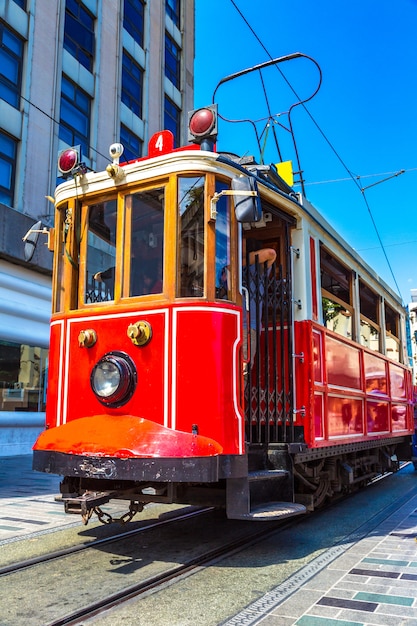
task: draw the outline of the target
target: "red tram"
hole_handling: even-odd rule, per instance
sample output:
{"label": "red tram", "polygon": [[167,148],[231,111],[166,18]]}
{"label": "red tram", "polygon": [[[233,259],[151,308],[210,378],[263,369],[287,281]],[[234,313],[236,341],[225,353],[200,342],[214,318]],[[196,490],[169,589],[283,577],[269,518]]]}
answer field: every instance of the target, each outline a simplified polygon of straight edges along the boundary
{"label": "red tram", "polygon": [[[396,468],[399,455],[410,457],[410,437],[413,432],[412,382],[406,350],[406,313],[397,297],[341,238],[310,203],[279,176],[276,168],[218,153],[207,142],[215,133],[215,109],[207,106],[191,118],[196,143],[174,150],[170,132],[160,132],[150,140],[148,156],[119,166],[120,144],[113,144],[110,154],[114,159],[104,172],[86,172],[77,168],[74,149],[61,155],[61,170],[72,175],[56,189],[55,228],[51,242],[54,252],[53,294],[46,429],[34,444],[33,469],[64,476],[60,489],[67,513],[81,513],[85,522],[98,507],[112,499],[128,500],[132,512],[151,502],[184,503],[224,507],[230,519],[269,520],[305,512],[321,505],[325,500],[366,483],[373,476]],[[261,249],[274,250],[274,263],[261,263]]]}

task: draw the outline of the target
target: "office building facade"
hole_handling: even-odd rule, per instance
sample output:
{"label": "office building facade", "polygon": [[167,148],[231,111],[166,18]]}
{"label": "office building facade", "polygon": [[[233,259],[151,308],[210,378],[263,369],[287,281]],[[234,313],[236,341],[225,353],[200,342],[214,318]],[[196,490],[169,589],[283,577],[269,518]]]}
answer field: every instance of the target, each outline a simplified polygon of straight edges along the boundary
{"label": "office building facade", "polygon": [[110,160],[108,149],[113,142],[121,142],[125,146],[124,159],[129,160],[146,155],[148,138],[161,129],[172,130],[176,146],[186,143],[187,111],[193,108],[194,0],[35,0],[0,0],[0,396],[0,457],[30,453],[32,443],[43,427],[46,398],[52,258],[42,233],[31,263],[25,261],[22,238],[34,222],[41,221],[41,229],[53,226],[53,196],[58,174],[56,166],[58,152],[69,146],[80,146],[85,167],[95,170],[104,169]]}

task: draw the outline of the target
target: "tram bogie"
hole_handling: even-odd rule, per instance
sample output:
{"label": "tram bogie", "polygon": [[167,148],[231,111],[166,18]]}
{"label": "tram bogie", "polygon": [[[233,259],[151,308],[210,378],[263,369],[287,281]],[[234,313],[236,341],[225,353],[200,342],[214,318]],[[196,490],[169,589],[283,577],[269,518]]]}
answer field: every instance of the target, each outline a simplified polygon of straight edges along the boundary
{"label": "tram bogie", "polygon": [[[34,445],[34,469],[62,475],[61,494],[67,513],[80,513],[85,521],[107,501],[118,498],[130,502],[130,516],[149,502],[179,503],[223,507],[229,519],[270,520],[297,515],[368,482],[375,474],[397,469],[396,449],[402,444],[409,446],[413,425],[411,376],[405,348],[405,311],[395,295],[321,217],[315,209],[280,178],[275,168],[249,163],[244,167],[231,157],[195,146],[174,150],[166,130],[150,141],[150,156],[100,173],[79,173],[56,189],[55,255],[47,411],[47,427]],[[262,250],[269,250],[269,259],[261,263]]]}

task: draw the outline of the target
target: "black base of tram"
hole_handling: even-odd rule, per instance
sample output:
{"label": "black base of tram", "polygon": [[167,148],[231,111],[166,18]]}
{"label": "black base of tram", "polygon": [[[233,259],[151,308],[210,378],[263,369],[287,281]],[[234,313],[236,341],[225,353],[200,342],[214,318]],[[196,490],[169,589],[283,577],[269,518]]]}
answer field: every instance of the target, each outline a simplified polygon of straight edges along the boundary
{"label": "black base of tram", "polygon": [[60,486],[62,496],[58,498],[63,502],[67,513],[81,514],[84,518],[89,512],[113,499],[121,499],[144,504],[151,502],[174,503],[225,508],[228,519],[270,521],[307,512],[304,505],[294,503],[293,478],[287,450],[281,450],[281,462],[272,469],[248,469],[248,461],[251,466],[254,459],[246,456],[227,456],[199,458],[171,459],[123,459],[72,455],[50,451],[34,451],[33,470],[65,476]]}

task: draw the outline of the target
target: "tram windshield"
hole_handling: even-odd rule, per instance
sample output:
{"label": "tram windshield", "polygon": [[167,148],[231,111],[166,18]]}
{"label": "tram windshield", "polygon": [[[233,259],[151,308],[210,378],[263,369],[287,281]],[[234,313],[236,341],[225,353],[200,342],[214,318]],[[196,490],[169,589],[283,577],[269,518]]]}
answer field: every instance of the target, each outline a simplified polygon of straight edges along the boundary
{"label": "tram windshield", "polygon": [[[215,288],[216,298],[232,300],[231,283],[231,279],[233,272],[230,271],[231,257],[231,252],[230,248],[231,244],[231,213],[228,206],[228,202],[226,197],[222,197],[218,202],[216,208],[217,212],[215,225],[216,237],[216,277]],[[226,184],[216,181],[216,194],[228,188]]]}
{"label": "tram windshield", "polygon": [[[162,293],[163,289],[164,214],[165,192],[163,186],[154,189],[146,190],[127,195],[123,198],[124,208],[124,232],[122,237],[117,233],[118,215],[118,202],[116,198],[86,207],[87,214],[85,221],[86,235],[81,242],[81,259],[86,259],[81,265],[84,288],[82,288],[84,304],[103,303],[121,297],[132,297]],[[118,252],[116,241],[123,241],[122,249]],[[119,292],[115,289],[118,284]]]}
{"label": "tram windshield", "polygon": [[140,192],[125,197],[126,221],[126,239],[130,241],[130,258],[125,265],[130,265],[128,295],[132,296],[156,294],[163,292],[163,276],[164,224],[164,187]]}
{"label": "tram windshield", "polygon": [[88,219],[87,244],[85,268],[85,303],[103,302],[114,299],[115,266],[116,252],[116,237],[117,199],[90,205],[88,209]]}
{"label": "tram windshield", "polygon": [[204,297],[204,187],[205,179],[202,175],[198,177],[181,177],[178,181],[178,211],[179,233],[178,268],[179,274],[177,284],[177,297]]}
{"label": "tram windshield", "polygon": [[[235,285],[233,278],[232,257],[233,224],[230,195],[219,195],[230,188],[228,182],[203,175],[181,175],[176,178],[176,187],[166,179],[157,186],[146,185],[141,188],[76,205],[70,210],[62,206],[58,211],[61,246],[55,269],[56,282],[68,286],[56,295],[55,310],[119,302],[124,299],[158,295],[170,298],[213,298],[233,301]],[[208,201],[210,189],[220,196],[216,204],[216,218],[210,220]],[[175,252],[165,246],[168,240],[176,243]],[[171,204],[176,196],[176,204]]]}

